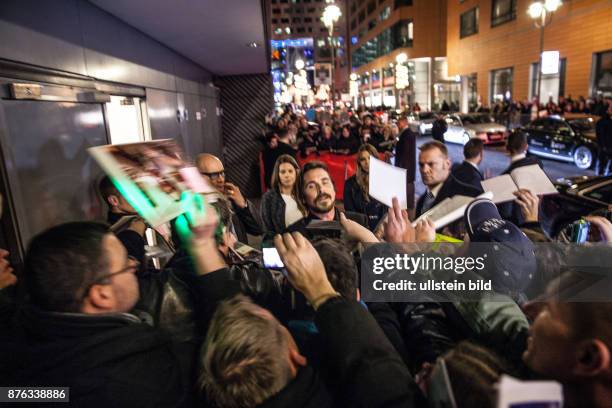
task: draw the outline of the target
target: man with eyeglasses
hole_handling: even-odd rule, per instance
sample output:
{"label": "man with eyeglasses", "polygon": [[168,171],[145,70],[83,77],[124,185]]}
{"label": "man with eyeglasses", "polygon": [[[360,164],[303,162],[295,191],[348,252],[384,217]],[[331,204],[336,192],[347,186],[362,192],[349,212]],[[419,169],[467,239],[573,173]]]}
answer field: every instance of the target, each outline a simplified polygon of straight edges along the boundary
{"label": "man with eyeglasses", "polygon": [[230,201],[233,212],[232,219],[235,234],[240,242],[247,243],[247,233],[256,236],[262,235],[263,231],[261,225],[252,211],[252,206],[247,199],[245,199],[240,190],[235,184],[226,181],[224,167],[220,159],[211,154],[204,153],[197,156],[197,166],[201,174],[208,179],[213,186]]}
{"label": "man with eyeglasses", "polygon": [[[105,224],[90,222],[74,222],[60,225],[43,232],[32,239],[25,257],[26,282],[29,300],[10,328],[0,332],[0,383],[4,386],[25,386],[70,387],[69,401],[75,406],[193,406],[193,367],[198,351],[196,342],[172,334],[164,329],[146,324],[132,311],[141,296],[136,274],[138,262],[128,256],[126,249]],[[206,247],[197,240],[207,238],[201,242],[210,243],[216,227],[216,212],[209,207],[205,219],[184,243],[195,260]],[[193,299],[206,295],[197,288],[205,284],[207,271],[199,269],[193,277]],[[195,321],[204,321],[207,313],[195,308]],[[213,263],[220,255],[206,255]],[[221,259],[216,263],[224,267]]]}

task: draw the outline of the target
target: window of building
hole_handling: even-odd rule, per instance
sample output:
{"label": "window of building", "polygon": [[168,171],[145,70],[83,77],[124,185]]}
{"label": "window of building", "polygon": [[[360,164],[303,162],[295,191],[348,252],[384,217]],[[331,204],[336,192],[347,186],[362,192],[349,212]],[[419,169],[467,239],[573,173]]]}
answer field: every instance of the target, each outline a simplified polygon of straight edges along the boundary
{"label": "window of building", "polygon": [[491,26],[493,27],[516,19],[516,0],[492,0],[492,9]]}
{"label": "window of building", "polygon": [[400,7],[408,6],[412,6],[412,0],[394,0],[394,8],[396,9]]}
{"label": "window of building", "polygon": [[290,23],[289,22],[289,19],[287,18],[282,18],[281,21],[281,23],[286,24]]}
{"label": "window of building", "polygon": [[[356,68],[369,63],[375,59],[387,54],[400,47],[412,47],[413,25],[412,20],[402,20],[389,28],[384,30],[377,36],[364,43],[353,52],[352,61],[352,67]],[[362,33],[365,34],[365,28]]]}
{"label": "window of building", "polygon": [[377,21],[377,19],[373,18],[375,19],[370,20],[368,24],[368,29],[370,30],[376,27]]}
{"label": "window of building", "polygon": [[378,0],[378,5],[379,5],[383,4],[386,0]]}
{"label": "window of building", "polygon": [[351,30],[352,30],[356,29],[357,25],[357,20],[355,19],[354,18],[351,22]]}
{"label": "window of building", "polygon": [[394,71],[392,67],[386,67],[384,68],[383,69],[383,78],[389,78],[394,76]]}
{"label": "window of building", "polygon": [[316,10],[316,8],[308,8],[307,12],[310,13],[314,13]]}
{"label": "window of building", "polygon": [[303,33],[305,32],[305,28],[303,27],[298,27],[296,30],[297,33]]}
{"label": "window of building", "polygon": [[489,97],[491,104],[497,101],[512,100],[513,76],[513,67],[500,69],[490,71],[490,93]]}
{"label": "window of building", "polygon": [[354,0],[351,5],[351,10],[350,8],[351,14],[352,14],[356,12],[357,4],[356,0],[355,2]]}
{"label": "window of building", "polygon": [[272,24],[276,24],[279,22],[277,21],[279,20],[275,19],[270,20],[272,21]]}
{"label": "window of building", "polygon": [[271,0],[271,4],[276,4],[277,2],[277,0]]}
{"label": "window of building", "polygon": [[279,14],[281,13],[281,9],[277,8],[276,8],[272,10],[272,13],[275,14]]}
{"label": "window of building", "polygon": [[302,7],[297,7],[293,9],[294,13],[303,14],[304,10]]}
{"label": "window of building", "polygon": [[593,75],[592,94],[595,95],[601,94],[607,97],[612,97],[612,49],[604,52],[594,54],[593,59],[594,74]]}
{"label": "window of building", "polygon": [[312,33],[313,29],[312,27],[308,27],[308,32],[311,33]]}
{"label": "window of building", "polygon": [[299,17],[293,17],[292,19],[292,23],[299,23],[301,22],[301,18]]}
{"label": "window of building", "polygon": [[386,6],[381,12],[379,15],[379,19],[381,22],[384,21],[389,18],[390,14],[391,14],[391,10],[390,6]]}
{"label": "window of building", "polygon": [[480,8],[476,7],[461,14],[460,19],[460,39],[478,33],[478,25],[479,9]]}
{"label": "window of building", "polygon": [[364,28],[363,28],[359,30],[358,37],[361,38],[366,34],[367,30]]}
{"label": "window of building", "polygon": [[396,24],[392,27],[393,31],[393,42],[394,48],[411,47],[413,38],[413,24],[412,20],[402,20]]}
{"label": "window of building", "polygon": [[367,13],[370,14],[376,9],[376,0],[373,0],[369,2],[367,8]]}
{"label": "window of building", "polygon": [[280,0],[280,3],[286,3],[284,4],[288,3],[288,0]]}
{"label": "window of building", "polygon": [[312,23],[312,18],[310,17],[305,17],[304,19],[304,23]]}
{"label": "window of building", "polygon": [[359,14],[359,23],[363,22],[365,19],[366,15],[365,10],[362,10]]}

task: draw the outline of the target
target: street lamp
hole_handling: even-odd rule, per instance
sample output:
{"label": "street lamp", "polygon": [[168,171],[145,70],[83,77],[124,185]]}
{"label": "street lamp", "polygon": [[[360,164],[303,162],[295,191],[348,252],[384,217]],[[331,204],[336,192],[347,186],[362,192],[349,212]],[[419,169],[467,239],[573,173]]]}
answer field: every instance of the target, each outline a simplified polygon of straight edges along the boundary
{"label": "street lamp", "polygon": [[538,69],[536,90],[535,90],[538,103],[541,103],[540,98],[540,91],[542,76],[542,70],[543,64],[542,57],[544,49],[544,29],[552,20],[552,15],[562,4],[561,0],[546,0],[543,2],[537,1],[529,5],[527,12],[534,21],[535,26],[540,29],[539,69]]}
{"label": "street lamp", "polygon": [[335,83],[334,79],[335,61],[335,43],[333,33],[334,25],[339,19],[342,14],[340,8],[334,4],[330,4],[325,7],[321,20],[327,28],[329,32],[331,43],[331,48],[332,64],[330,75],[331,75],[332,101],[332,112],[335,108]]}

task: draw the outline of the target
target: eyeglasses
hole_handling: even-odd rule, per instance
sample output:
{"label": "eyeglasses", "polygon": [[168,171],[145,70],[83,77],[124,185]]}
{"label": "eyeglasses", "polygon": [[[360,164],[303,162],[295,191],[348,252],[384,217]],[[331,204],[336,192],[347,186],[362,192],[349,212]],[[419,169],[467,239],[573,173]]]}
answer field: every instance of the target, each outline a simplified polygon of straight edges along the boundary
{"label": "eyeglasses", "polygon": [[115,272],[110,273],[97,278],[90,284],[86,288],[83,294],[82,298],[85,299],[88,295],[91,288],[95,285],[103,283],[106,280],[114,276],[129,272],[134,273],[139,269],[140,265],[140,261],[136,258],[132,256],[128,256],[128,262],[127,260],[128,265],[121,269]]}
{"label": "eyeglasses", "polygon": [[225,178],[225,174],[224,169],[223,171],[207,173],[205,172],[201,172],[201,174],[207,176],[212,180],[214,180],[220,178]]}

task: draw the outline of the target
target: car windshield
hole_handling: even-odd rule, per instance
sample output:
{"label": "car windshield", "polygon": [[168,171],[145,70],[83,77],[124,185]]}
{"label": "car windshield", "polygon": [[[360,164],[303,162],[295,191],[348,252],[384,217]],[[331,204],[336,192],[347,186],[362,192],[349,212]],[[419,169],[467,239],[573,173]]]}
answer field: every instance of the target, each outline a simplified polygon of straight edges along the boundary
{"label": "car windshield", "polygon": [[418,119],[430,119],[434,118],[434,114],[431,112],[421,112],[423,113],[419,113],[418,117],[420,118]]}
{"label": "car windshield", "polygon": [[595,127],[594,121],[590,118],[580,118],[582,119],[577,119],[569,121],[570,126],[575,129],[575,130],[588,132],[589,131],[593,131]]}
{"label": "car windshield", "polygon": [[462,120],[464,124],[485,124],[492,123],[494,122],[490,115],[463,115],[465,116],[461,116],[461,120]]}

